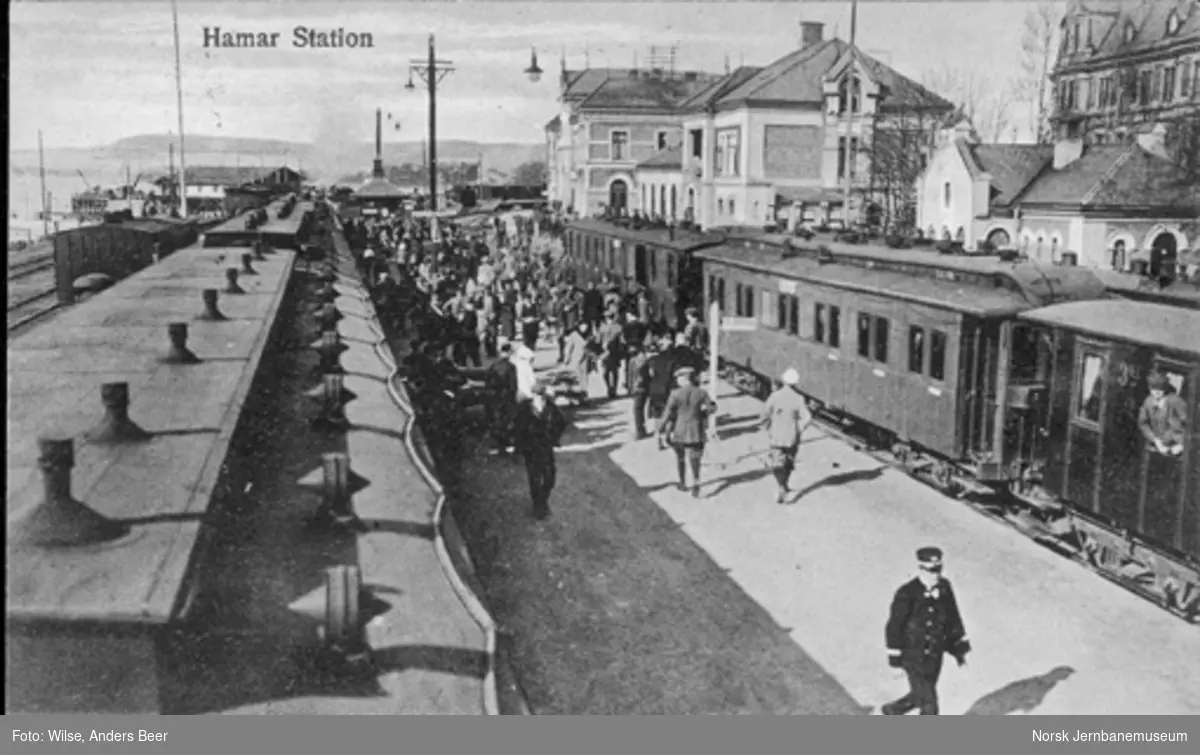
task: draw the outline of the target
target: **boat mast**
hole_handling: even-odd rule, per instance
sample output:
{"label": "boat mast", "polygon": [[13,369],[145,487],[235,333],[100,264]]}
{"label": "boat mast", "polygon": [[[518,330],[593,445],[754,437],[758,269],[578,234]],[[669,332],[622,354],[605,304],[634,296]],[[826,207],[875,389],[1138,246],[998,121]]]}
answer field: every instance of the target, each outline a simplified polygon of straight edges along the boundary
{"label": "boat mast", "polygon": [[44,232],[44,236],[49,236],[49,218],[47,204],[47,195],[45,181],[44,152],[43,147],[43,139],[41,129],[38,133],[39,155],[39,162],[41,193],[41,204]]}
{"label": "boat mast", "polygon": [[176,0],[172,0],[173,28],[174,35],[178,122],[180,133],[179,143],[180,149],[180,171],[179,175],[180,213],[181,218],[187,218],[185,151],[184,122],[181,77],[181,68],[178,17]]}

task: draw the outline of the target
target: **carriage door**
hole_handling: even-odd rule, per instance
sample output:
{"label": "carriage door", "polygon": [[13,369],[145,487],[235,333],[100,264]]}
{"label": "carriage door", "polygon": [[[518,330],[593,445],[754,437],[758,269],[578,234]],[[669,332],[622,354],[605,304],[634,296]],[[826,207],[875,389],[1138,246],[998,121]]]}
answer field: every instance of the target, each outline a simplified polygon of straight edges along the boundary
{"label": "carriage door", "polygon": [[[1194,411],[1194,393],[1198,370],[1176,361],[1158,358],[1153,363],[1155,369],[1167,378],[1171,392],[1183,399],[1185,410],[1185,427],[1184,452],[1178,456],[1161,454],[1151,443],[1143,442],[1139,431],[1137,437],[1141,446],[1142,470],[1140,483],[1142,492],[1140,517],[1141,528],[1149,536],[1184,552],[1195,552],[1197,547],[1197,524],[1200,513],[1197,490],[1200,480],[1200,472],[1188,462],[1196,458],[1196,417],[1186,416]],[[1138,376],[1138,409],[1148,394],[1144,376]]]}
{"label": "carriage door", "polygon": [[1065,490],[1067,499],[1082,507],[1097,512],[1099,504],[1101,457],[1107,402],[1106,387],[1109,380],[1110,352],[1107,345],[1078,338],[1075,349],[1071,397],[1071,404],[1068,411],[1066,462],[1067,469]]}
{"label": "carriage door", "polygon": [[637,245],[635,248],[635,265],[634,274],[636,283],[642,286],[649,286],[648,268],[647,251],[644,245]]}

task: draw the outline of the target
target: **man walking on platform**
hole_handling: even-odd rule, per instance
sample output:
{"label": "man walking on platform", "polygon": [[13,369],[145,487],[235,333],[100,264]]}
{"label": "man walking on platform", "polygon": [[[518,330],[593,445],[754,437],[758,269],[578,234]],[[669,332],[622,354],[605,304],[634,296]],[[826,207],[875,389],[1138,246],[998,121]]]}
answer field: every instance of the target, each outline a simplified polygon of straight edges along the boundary
{"label": "man walking on platform", "polygon": [[690,464],[693,480],[692,497],[699,498],[700,475],[707,430],[707,419],[717,408],[708,393],[697,385],[695,368],[683,367],[676,371],[678,386],[668,399],[660,434],[666,437],[674,449],[677,461],[678,486],[681,491],[686,490],[686,469]]}
{"label": "man walking on platform", "polygon": [[610,311],[605,314],[605,321],[599,332],[598,337],[602,351],[602,358],[603,376],[608,398],[613,399],[617,398],[620,368],[624,359],[623,328],[617,320],[617,312]]}
{"label": "man walking on platform", "polygon": [[918,575],[900,587],[895,594],[885,632],[890,666],[902,669],[907,675],[910,687],[909,693],[895,701],[881,706],[883,715],[902,715],[918,707],[921,715],[939,715],[936,687],[945,654],[953,656],[960,667],[966,664],[966,655],[971,649],[951,584],[943,576],[943,552],[936,547],[925,547],[917,551]]}
{"label": "man walking on platform", "polygon": [[529,480],[534,516],[541,521],[550,514],[548,502],[556,481],[556,465],[554,450],[558,445],[566,425],[565,417],[553,401],[548,400],[546,385],[540,381],[534,386],[530,399],[520,404],[514,425],[516,447],[523,457]]}
{"label": "man walking on platform", "polygon": [[778,486],[777,503],[784,504],[786,495],[789,491],[788,480],[794,468],[795,458],[804,432],[813,419],[805,400],[796,388],[799,382],[799,374],[794,368],[790,368],[782,374],[780,387],[770,395],[762,410],[762,425],[766,430],[769,447],[769,463]]}

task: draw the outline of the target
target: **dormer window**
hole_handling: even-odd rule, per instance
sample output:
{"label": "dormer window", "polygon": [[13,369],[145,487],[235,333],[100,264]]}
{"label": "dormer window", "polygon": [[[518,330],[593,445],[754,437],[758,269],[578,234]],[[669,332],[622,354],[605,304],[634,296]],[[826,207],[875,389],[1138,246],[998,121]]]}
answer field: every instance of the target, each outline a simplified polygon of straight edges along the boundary
{"label": "dormer window", "polygon": [[1125,28],[1124,33],[1124,41],[1128,43],[1132,42],[1134,38],[1136,33],[1136,29],[1132,23],[1128,23]]}
{"label": "dormer window", "polygon": [[852,74],[848,74],[842,81],[839,88],[839,114],[844,114],[848,112],[857,113],[861,111],[861,83],[860,79]]}
{"label": "dormer window", "polygon": [[1181,22],[1178,15],[1175,11],[1171,11],[1170,15],[1168,16],[1166,30],[1168,35],[1173,35],[1177,33],[1181,25]]}

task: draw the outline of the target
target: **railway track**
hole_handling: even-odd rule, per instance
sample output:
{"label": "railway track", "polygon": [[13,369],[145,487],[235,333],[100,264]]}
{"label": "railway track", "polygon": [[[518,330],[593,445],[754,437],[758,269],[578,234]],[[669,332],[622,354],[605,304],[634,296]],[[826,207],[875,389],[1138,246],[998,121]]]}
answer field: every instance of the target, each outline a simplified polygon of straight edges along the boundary
{"label": "railway track", "polygon": [[60,308],[60,305],[56,297],[56,289],[51,288],[9,304],[7,312],[7,333],[10,335]]}
{"label": "railway track", "polygon": [[[1093,573],[1153,603],[1180,619],[1195,625],[1198,615],[1193,611],[1183,611],[1174,606],[1163,604],[1163,598],[1140,580],[1128,577],[1093,560],[1085,548],[1079,547],[1062,537],[1036,515],[1029,512],[1004,491],[992,489],[973,480],[962,470],[953,470],[948,474],[938,474],[925,467],[915,468],[904,459],[856,431],[853,425],[818,408],[813,413],[813,421],[824,431],[884,465],[891,467],[966,505],[977,513],[1013,528],[1028,538],[1089,570]],[[764,401],[769,391],[770,381],[760,374],[721,359],[718,377],[740,392]]]}

